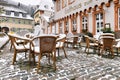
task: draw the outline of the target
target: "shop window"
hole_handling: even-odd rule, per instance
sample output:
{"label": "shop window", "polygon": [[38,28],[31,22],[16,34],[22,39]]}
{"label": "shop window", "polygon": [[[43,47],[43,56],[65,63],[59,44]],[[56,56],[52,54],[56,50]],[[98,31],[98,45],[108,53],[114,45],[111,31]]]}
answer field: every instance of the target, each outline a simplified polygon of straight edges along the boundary
{"label": "shop window", "polygon": [[118,29],[120,29],[120,8],[118,8]]}
{"label": "shop window", "polygon": [[59,30],[60,28],[60,33],[63,33],[62,28],[62,24],[61,22],[59,26],[60,26]]}
{"label": "shop window", "polygon": [[85,16],[83,17],[82,18],[82,29],[84,30],[88,30],[88,21],[86,16]]}
{"label": "shop window", "polygon": [[72,29],[73,27],[73,31],[77,31],[77,23],[76,18],[72,20],[72,27],[73,25]]}
{"label": "shop window", "polygon": [[67,20],[65,24],[66,26],[66,31],[69,31],[69,25]]}
{"label": "shop window", "polygon": [[99,13],[97,14],[96,15],[96,28],[97,32],[96,30],[97,33],[102,32],[103,27],[104,29],[103,22],[103,13]]}

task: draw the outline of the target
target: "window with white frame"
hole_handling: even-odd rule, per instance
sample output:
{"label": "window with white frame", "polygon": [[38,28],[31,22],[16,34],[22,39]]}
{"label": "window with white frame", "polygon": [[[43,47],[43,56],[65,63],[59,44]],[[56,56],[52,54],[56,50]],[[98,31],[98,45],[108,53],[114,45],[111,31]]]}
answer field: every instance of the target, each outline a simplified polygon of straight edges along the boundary
{"label": "window with white frame", "polygon": [[82,18],[82,29],[84,30],[88,30],[88,21],[86,16],[85,16],[83,17]]}
{"label": "window with white frame", "polygon": [[56,34],[55,33],[55,26],[53,24],[52,29],[52,33]]}
{"label": "window with white frame", "polygon": [[66,7],[67,5],[67,0],[62,0],[63,7]]}
{"label": "window with white frame", "polygon": [[96,33],[102,32],[103,27],[104,29],[103,22],[103,13],[100,13],[96,14]]}
{"label": "window with white frame", "polygon": [[77,21],[75,17],[72,21],[72,24],[73,28],[72,26],[74,32],[75,31],[77,30]]}
{"label": "window with white frame", "polygon": [[118,29],[120,29],[120,8],[118,8]]}
{"label": "window with white frame", "polygon": [[63,32],[62,29],[63,31],[62,26],[62,22],[60,22],[59,29],[60,29],[60,33],[64,33]]}
{"label": "window with white frame", "polygon": [[68,19],[65,23],[66,27],[66,31],[69,31],[69,28]]}

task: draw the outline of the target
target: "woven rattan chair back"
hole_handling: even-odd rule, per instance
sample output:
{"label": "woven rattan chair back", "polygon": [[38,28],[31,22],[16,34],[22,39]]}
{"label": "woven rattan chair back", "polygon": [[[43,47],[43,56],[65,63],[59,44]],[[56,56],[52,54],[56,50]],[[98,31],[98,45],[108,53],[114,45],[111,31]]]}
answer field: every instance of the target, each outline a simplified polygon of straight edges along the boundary
{"label": "woven rattan chair back", "polygon": [[35,54],[38,55],[38,59],[37,72],[38,74],[39,70],[40,66],[41,66],[40,61],[44,55],[45,56],[48,57],[49,61],[50,64],[50,59],[51,57],[53,61],[53,65],[56,71],[56,63],[55,65],[56,59],[56,41],[57,37],[55,36],[50,35],[47,35],[43,36],[39,36],[34,38],[32,42],[32,46],[33,44],[34,46],[34,40],[37,40],[35,43],[37,45],[30,49],[33,51],[31,51],[34,59],[34,63],[35,61]]}
{"label": "woven rattan chair back", "polygon": [[104,48],[107,48],[105,49],[110,48],[111,48],[114,42],[114,38],[112,37],[106,37],[108,38],[103,37],[102,40],[103,38],[103,44]]}
{"label": "woven rattan chair back", "polygon": [[52,53],[55,49],[56,41],[56,37],[52,36],[44,36],[39,38],[40,40],[39,39],[40,43],[40,49],[41,53]]}
{"label": "woven rattan chair back", "polygon": [[103,36],[102,39],[103,44],[102,49],[101,55],[102,53],[103,55],[103,51],[107,51],[111,52],[113,58],[114,54],[113,51],[113,47],[115,40],[115,38],[110,36]]}

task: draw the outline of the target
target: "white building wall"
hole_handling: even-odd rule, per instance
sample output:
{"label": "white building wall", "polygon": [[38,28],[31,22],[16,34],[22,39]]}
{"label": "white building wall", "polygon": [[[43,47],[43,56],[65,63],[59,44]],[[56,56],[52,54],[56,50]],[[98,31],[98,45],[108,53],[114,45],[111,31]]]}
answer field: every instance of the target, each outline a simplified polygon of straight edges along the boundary
{"label": "white building wall", "polygon": [[92,13],[89,13],[88,16],[88,31],[90,32],[94,32],[92,31],[93,29],[93,22]]}
{"label": "white building wall", "polygon": [[80,15],[78,15],[77,20],[77,32],[80,33]]}
{"label": "white building wall", "polygon": [[115,22],[114,17],[115,17],[114,12],[114,3],[111,3],[111,6],[105,9],[105,23],[110,23],[110,26],[113,31],[114,31],[114,23],[115,25],[114,20]]}
{"label": "white building wall", "polygon": [[68,19],[69,23],[69,32],[71,32],[71,26],[70,22],[71,24],[71,19],[70,18]]}
{"label": "white building wall", "polygon": [[93,7],[92,8],[96,5],[99,5],[103,2],[107,3],[109,1],[107,0],[76,0],[73,4],[69,5],[66,7],[55,13],[55,20],[62,18],[63,18],[77,12],[83,11],[85,9],[89,9],[89,7]]}

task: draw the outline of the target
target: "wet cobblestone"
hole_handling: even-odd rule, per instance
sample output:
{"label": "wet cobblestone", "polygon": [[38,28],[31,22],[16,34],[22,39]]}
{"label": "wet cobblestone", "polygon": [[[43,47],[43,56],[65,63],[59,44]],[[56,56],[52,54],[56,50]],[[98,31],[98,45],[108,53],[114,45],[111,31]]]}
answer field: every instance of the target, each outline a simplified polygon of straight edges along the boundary
{"label": "wet cobblestone", "polygon": [[101,57],[96,54],[90,54],[88,55],[82,51],[79,52],[81,53],[76,53],[77,50],[76,49],[66,48],[67,52],[67,54],[68,58],[65,58],[63,52],[64,51],[60,51],[60,57],[57,58],[57,63],[56,61],[57,69],[55,72],[54,69],[46,62],[46,58],[43,58],[41,64],[42,62],[42,67],[40,70],[39,74],[36,73],[36,66],[32,65],[33,64],[29,65],[28,60],[29,59],[24,58],[24,54],[18,54],[17,63],[16,61],[15,65],[11,65],[12,61],[13,51],[9,51],[8,45],[4,48],[8,50],[2,50],[4,51],[0,53],[0,80],[120,80],[120,57],[116,55],[114,59],[103,57]]}

